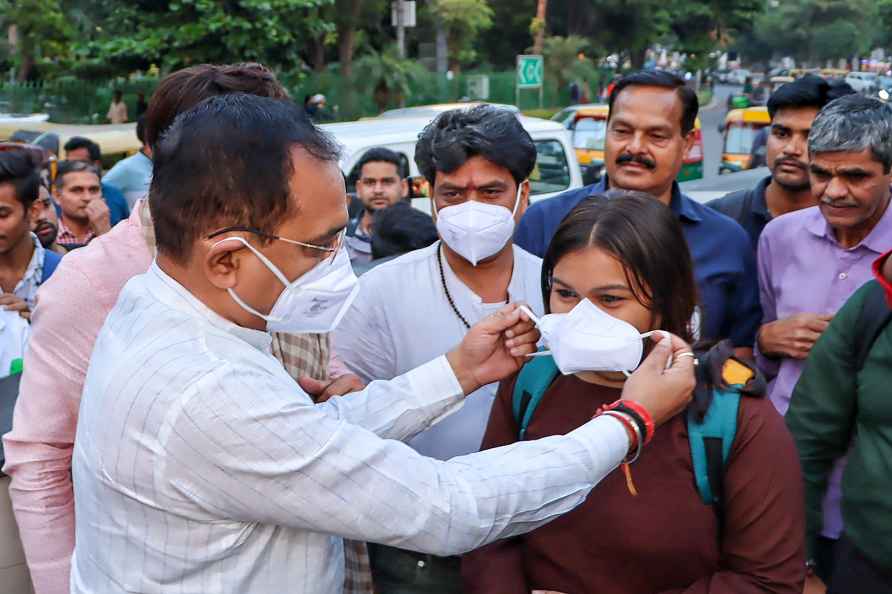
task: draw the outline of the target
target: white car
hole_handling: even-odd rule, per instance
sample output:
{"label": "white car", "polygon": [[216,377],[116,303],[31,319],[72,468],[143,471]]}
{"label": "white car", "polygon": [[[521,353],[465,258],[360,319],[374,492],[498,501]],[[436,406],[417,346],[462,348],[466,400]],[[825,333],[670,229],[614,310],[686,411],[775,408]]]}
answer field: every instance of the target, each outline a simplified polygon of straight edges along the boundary
{"label": "white car", "polygon": [[869,93],[878,89],[879,87],[879,78],[876,73],[868,72],[851,72],[846,75],[845,80],[856,92],[863,93]]}
{"label": "white car", "polygon": [[[332,135],[342,146],[342,155],[339,165],[348,180],[348,191],[353,189],[349,186],[356,176],[355,166],[365,152],[373,147],[385,147],[398,153],[403,161],[404,171],[408,171],[412,187],[417,188],[426,185],[414,161],[415,145],[419,135],[432,118],[374,118],[345,123],[325,124],[320,127]],[[518,116],[525,130],[531,135],[537,150],[537,162],[531,177],[531,202],[548,198],[569,189],[583,187],[582,177],[572,144],[571,133],[558,123],[543,119]],[[412,205],[427,213],[431,212],[430,199],[413,191]]]}

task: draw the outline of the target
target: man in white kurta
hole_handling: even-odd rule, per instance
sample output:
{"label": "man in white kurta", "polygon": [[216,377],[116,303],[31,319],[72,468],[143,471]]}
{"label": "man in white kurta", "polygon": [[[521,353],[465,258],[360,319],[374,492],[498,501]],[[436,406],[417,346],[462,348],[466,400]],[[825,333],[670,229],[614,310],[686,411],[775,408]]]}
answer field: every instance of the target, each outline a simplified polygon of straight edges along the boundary
{"label": "man in white kurta", "polygon": [[[219,96],[180,116],[156,151],[156,170],[150,199],[159,254],[150,271],[129,281],[98,337],[85,383],[73,460],[77,528],[71,576],[72,593],[338,593],[343,585],[342,537],[377,542],[443,555],[461,553],[500,538],[530,530],[573,508],[629,452],[630,435],[618,420],[602,416],[564,437],[522,443],[444,462],[424,457],[401,443],[461,406],[464,394],[513,371],[535,342],[513,305],[475,327],[458,348],[390,382],[375,382],[362,392],[315,405],[271,355],[269,330],[286,319],[300,324],[330,307],[319,290],[307,310],[299,294],[312,290],[299,282],[309,272],[336,270],[347,215],[336,151],[291,102],[236,95]],[[668,400],[681,402],[687,379],[678,387],[636,384],[641,394],[669,389]],[[283,296],[296,297],[294,309],[282,310]],[[508,329],[526,341],[504,338]],[[283,291],[280,277],[294,278]],[[263,168],[277,158],[288,162]]]}

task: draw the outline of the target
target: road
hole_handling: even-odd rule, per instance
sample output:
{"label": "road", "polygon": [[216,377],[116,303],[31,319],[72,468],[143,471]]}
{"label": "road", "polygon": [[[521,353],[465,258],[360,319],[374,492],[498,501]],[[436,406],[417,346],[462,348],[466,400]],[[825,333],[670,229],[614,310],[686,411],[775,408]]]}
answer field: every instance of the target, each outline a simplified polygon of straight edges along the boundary
{"label": "road", "polygon": [[701,128],[704,146],[704,178],[718,176],[718,169],[721,162],[722,146],[722,136],[718,131],[719,124],[723,121],[726,114],[727,97],[740,87],[725,85],[716,85],[714,89],[714,98],[709,109],[704,109],[700,111]]}

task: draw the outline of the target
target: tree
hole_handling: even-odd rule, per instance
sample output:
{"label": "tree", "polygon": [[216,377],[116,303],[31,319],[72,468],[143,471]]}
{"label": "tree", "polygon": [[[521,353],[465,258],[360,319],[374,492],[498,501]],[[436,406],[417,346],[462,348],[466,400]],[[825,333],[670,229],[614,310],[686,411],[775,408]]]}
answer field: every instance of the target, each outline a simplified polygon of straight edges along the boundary
{"label": "tree", "polygon": [[33,79],[36,67],[58,65],[60,61],[66,61],[70,55],[69,42],[72,30],[59,0],[0,0],[0,30],[5,32],[10,31],[15,39],[15,46],[11,48],[13,62],[17,70],[17,79],[21,81]]}
{"label": "tree", "polygon": [[459,71],[462,63],[472,62],[478,57],[472,44],[479,33],[490,28],[493,23],[493,11],[486,0],[433,0],[431,8],[435,16],[447,28],[447,41],[449,49],[450,67],[453,71]]}
{"label": "tree", "polygon": [[306,40],[319,38],[334,31],[334,24],[324,19],[319,9],[330,4],[333,0],[137,0],[117,5],[96,35],[78,46],[80,61],[85,66],[99,62],[123,74],[156,63],[169,70],[203,62],[221,62],[260,61],[280,71],[287,71],[301,66],[305,60],[300,50],[308,50]]}
{"label": "tree", "polygon": [[355,67],[358,77],[372,87],[374,100],[379,111],[383,111],[389,107],[403,103],[410,91],[410,84],[414,78],[421,76],[423,69],[417,62],[400,58],[394,44],[382,51],[371,50],[356,60]]}
{"label": "tree", "polygon": [[589,49],[589,42],[584,38],[577,36],[562,37],[558,36],[551,36],[544,39],[543,47],[546,73],[556,81],[558,86],[562,88],[573,81],[584,82],[592,82],[596,80],[598,75],[597,70],[591,59],[585,57],[584,52]]}
{"label": "tree", "polygon": [[548,0],[537,0],[537,11],[530,28],[534,40],[533,47],[533,54],[542,54],[544,46],[544,42],[546,33],[546,17]]}

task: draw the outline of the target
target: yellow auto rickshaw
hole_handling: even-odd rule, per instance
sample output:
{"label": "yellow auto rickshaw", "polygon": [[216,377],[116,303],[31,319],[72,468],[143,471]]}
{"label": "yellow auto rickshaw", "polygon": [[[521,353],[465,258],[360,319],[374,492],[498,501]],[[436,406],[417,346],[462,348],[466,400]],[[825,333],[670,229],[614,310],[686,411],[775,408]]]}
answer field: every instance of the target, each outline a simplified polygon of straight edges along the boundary
{"label": "yellow auto rickshaw", "polygon": [[752,165],[752,154],[753,142],[760,130],[764,128],[770,124],[770,117],[766,106],[758,106],[741,109],[736,109],[728,112],[722,129],[723,133],[723,149],[722,160],[719,170],[720,174],[730,173],[750,169]]}
{"label": "yellow auto rickshaw", "polygon": [[4,140],[41,145],[60,160],[64,160],[66,156],[64,146],[69,139],[76,136],[85,137],[98,144],[101,150],[103,170],[108,170],[116,161],[140,151],[141,145],[136,135],[136,123],[101,125],[88,125],[62,124],[45,121],[41,122],[17,122],[13,119],[0,122],[0,141]]}

